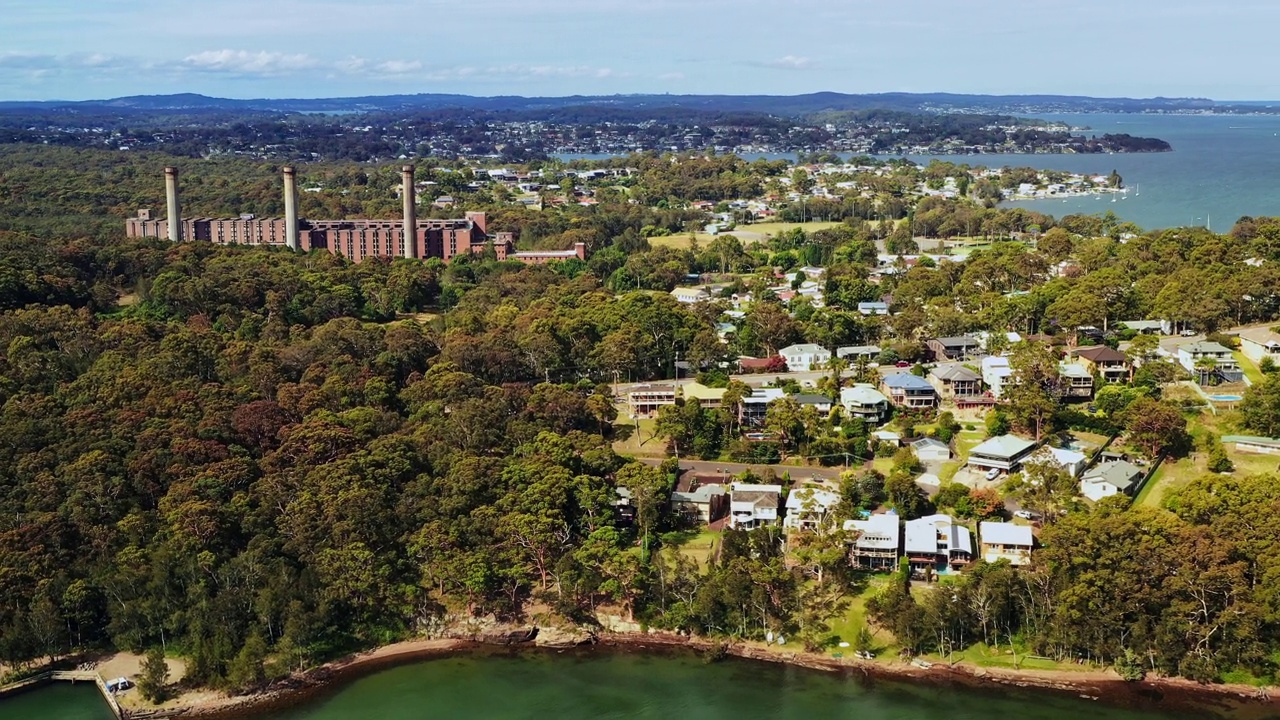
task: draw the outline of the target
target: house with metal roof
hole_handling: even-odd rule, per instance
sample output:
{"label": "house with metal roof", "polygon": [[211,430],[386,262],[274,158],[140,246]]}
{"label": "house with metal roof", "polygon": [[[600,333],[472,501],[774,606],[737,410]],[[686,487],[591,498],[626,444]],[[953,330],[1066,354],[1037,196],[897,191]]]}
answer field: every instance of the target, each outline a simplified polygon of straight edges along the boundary
{"label": "house with metal roof", "polygon": [[1187,370],[1193,374],[1201,385],[1208,385],[1216,376],[1226,382],[1241,382],[1243,374],[1231,350],[1216,342],[1201,341],[1178,346],[1176,352],[1177,361]]}
{"label": "house with metal roof", "polygon": [[1086,471],[1082,476],[1080,482],[1081,495],[1095,502],[1109,496],[1119,494],[1130,494],[1145,473],[1144,469],[1124,460],[1119,460],[1100,464]]}
{"label": "house with metal roof", "polygon": [[836,492],[814,487],[802,487],[794,489],[789,493],[785,504],[786,514],[783,523],[784,528],[790,530],[816,530],[821,526],[823,521],[839,502],[840,497]]}
{"label": "house with metal roof", "polygon": [[766,485],[739,483],[731,483],[730,498],[730,527],[748,529],[778,524],[782,490],[781,485]]}
{"label": "house with metal roof", "polygon": [[974,551],[972,534],[968,528],[955,522],[951,516],[942,513],[905,522],[905,538],[904,549],[913,570],[922,571],[945,572],[958,569],[970,563],[973,558]]}
{"label": "house with metal roof", "polygon": [[878,424],[886,419],[890,410],[890,400],[870,384],[855,384],[854,386],[841,389],[840,402],[848,415],[866,422]]}
{"label": "house with metal roof", "polygon": [[1030,526],[1001,522],[984,521],[979,524],[980,554],[985,561],[991,563],[1006,559],[1014,566],[1030,565],[1034,541],[1032,530]]}
{"label": "house with metal roof", "polygon": [[1259,454],[1280,455],[1280,439],[1254,436],[1231,435],[1222,437],[1223,444],[1231,444],[1238,452]]}
{"label": "house with metal roof", "polygon": [[786,362],[790,372],[805,372],[820,369],[831,359],[832,355],[831,351],[819,345],[812,343],[803,343],[782,348],[779,352]]}
{"label": "house with metal roof", "polygon": [[952,401],[958,398],[975,396],[982,394],[982,379],[980,375],[967,367],[957,364],[948,364],[934,367],[930,370],[926,379],[928,383],[934,387],[942,401]]}
{"label": "house with metal roof", "polygon": [[911,446],[917,457],[923,463],[936,463],[945,462],[951,459],[951,451],[949,445],[934,438],[922,438],[912,442]]}
{"label": "house with metal roof", "polygon": [[684,515],[698,521],[703,525],[710,524],[724,515],[728,501],[728,495],[724,487],[719,484],[707,484],[698,486],[688,491],[679,491],[673,492],[670,499],[672,509],[675,513]]}
{"label": "house with metal roof", "polygon": [[1267,327],[1259,327],[1257,328],[1247,328],[1239,331],[1239,337],[1243,354],[1255,363],[1261,363],[1264,358],[1270,357],[1274,363],[1280,364],[1280,334]]}
{"label": "house with metal roof", "polygon": [[892,571],[897,567],[901,554],[901,527],[899,515],[892,513],[871,516],[861,520],[849,520],[844,523],[844,530],[857,533],[850,547],[850,561],[854,566],[862,569]]}
{"label": "house with metal roof", "polygon": [[1062,382],[1060,394],[1066,398],[1088,399],[1093,397],[1094,389],[1094,379],[1092,373],[1081,364],[1073,363],[1063,363],[1058,366]]}
{"label": "house with metal roof", "polygon": [[872,301],[868,302],[859,302],[857,306],[858,312],[864,316],[879,315],[889,315],[889,309],[888,303],[881,301]]}
{"label": "house with metal roof", "polygon": [[836,356],[840,358],[845,359],[852,363],[864,360],[869,362],[874,361],[878,358],[882,351],[881,347],[874,345],[865,345],[863,346],[846,346],[837,348],[836,352]]}
{"label": "house with metal roof", "polygon": [[933,386],[924,379],[908,372],[889,375],[883,378],[881,384],[881,389],[894,405],[915,409],[922,408],[934,408],[937,404],[937,395]]}
{"label": "house with metal roof", "polygon": [[969,336],[935,338],[927,340],[926,344],[937,362],[943,362],[965,360],[981,350],[982,344],[977,338]]}
{"label": "house with metal roof", "polygon": [[1037,445],[1034,441],[1008,434],[989,439],[972,449],[967,462],[969,466],[983,470],[998,470],[1005,473],[1015,472],[1023,461],[1034,451]]}

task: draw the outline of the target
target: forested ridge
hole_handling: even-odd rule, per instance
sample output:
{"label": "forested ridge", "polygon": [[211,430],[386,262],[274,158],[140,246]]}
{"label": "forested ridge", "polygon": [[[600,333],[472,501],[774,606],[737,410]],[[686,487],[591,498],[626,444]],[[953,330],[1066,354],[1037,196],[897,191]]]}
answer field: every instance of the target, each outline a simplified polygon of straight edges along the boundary
{"label": "forested ridge", "polygon": [[[785,632],[817,650],[830,640],[829,624],[864,580],[849,569],[840,531],[805,536],[784,553],[776,531],[726,532],[717,555],[701,566],[673,548],[680,522],[664,509],[673,473],[617,456],[611,382],[671,376],[677,357],[705,369],[740,354],[767,355],[802,339],[829,347],[875,341],[904,359],[923,357],[923,338],[991,328],[1070,335],[1075,328],[1155,313],[1208,328],[1280,319],[1274,263],[1280,258],[1280,227],[1271,218],[1243,219],[1228,236],[1193,228],[1141,233],[1110,218],[1047,218],[929,199],[914,208],[918,224],[1033,223],[1045,231],[1034,245],[998,241],[961,262],[920,263],[876,285],[868,277],[879,239],[894,241],[892,225],[857,217],[820,232],[791,231],[749,248],[730,236],[690,249],[650,246],[658,221],[682,225],[668,203],[512,214],[503,221],[552,245],[588,236],[592,257],[535,268],[485,259],[351,264],[320,252],[123,240],[77,228],[78,202],[34,194],[8,199],[6,223],[25,201],[47,209],[44,232],[0,232],[0,659],[13,666],[82,648],[164,649],[187,658],[191,681],[242,690],[345,650],[388,642],[435,626],[447,616],[519,617],[533,601],[584,623],[605,609],[655,626],[727,638]],[[979,642],[1013,645],[1056,658],[1081,658],[1196,678],[1274,677],[1280,644],[1280,483],[1275,476],[1206,475],[1170,496],[1164,509],[1128,508],[1117,498],[1046,524],[1032,569],[980,564],[940,592],[893,582],[870,607],[873,619],[910,652],[942,651]],[[734,273],[725,290],[752,289],[759,297],[727,346],[714,333],[725,301],[683,306],[664,293],[690,273]],[[800,262],[826,265],[826,307],[784,307],[767,286]],[[842,516],[885,503],[900,507],[899,478],[866,470],[844,478]],[[1156,362],[1124,404],[1150,410],[1169,364]],[[806,418],[787,440],[801,457],[836,421]],[[855,303],[891,295],[894,316],[862,317]],[[633,493],[635,522],[620,522],[614,506],[619,485]],[[1255,402],[1263,420],[1276,418],[1280,405]],[[212,190],[192,204],[233,201]],[[229,181],[225,194],[251,192]]]}

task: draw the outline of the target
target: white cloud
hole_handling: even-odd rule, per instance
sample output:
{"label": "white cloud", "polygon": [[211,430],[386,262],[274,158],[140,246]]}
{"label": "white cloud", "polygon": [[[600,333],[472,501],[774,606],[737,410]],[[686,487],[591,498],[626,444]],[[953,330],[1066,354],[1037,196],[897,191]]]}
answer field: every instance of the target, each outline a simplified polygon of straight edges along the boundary
{"label": "white cloud", "polygon": [[289,54],[277,52],[222,49],[202,52],[187,56],[182,62],[195,70],[266,76],[288,74],[320,68],[322,63],[313,57],[305,54]]}
{"label": "white cloud", "polygon": [[786,55],[776,59],[762,63],[766,66],[780,69],[795,70],[801,70],[813,67],[814,63],[811,58],[792,55]]}

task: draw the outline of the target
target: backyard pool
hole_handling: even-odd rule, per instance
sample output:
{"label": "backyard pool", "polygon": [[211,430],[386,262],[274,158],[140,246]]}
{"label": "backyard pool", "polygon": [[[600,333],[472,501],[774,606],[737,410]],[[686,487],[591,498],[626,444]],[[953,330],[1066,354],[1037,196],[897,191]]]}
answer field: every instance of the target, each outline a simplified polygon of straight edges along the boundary
{"label": "backyard pool", "polygon": [[1215,402],[1238,402],[1242,400],[1242,395],[1210,395],[1209,399]]}

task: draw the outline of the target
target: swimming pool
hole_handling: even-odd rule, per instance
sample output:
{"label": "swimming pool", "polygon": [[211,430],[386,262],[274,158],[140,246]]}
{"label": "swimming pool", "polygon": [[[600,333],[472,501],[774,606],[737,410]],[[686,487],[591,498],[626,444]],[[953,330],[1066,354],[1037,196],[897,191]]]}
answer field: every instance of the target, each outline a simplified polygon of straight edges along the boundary
{"label": "swimming pool", "polygon": [[1209,399],[1216,402],[1238,402],[1242,400],[1242,395],[1210,395]]}

